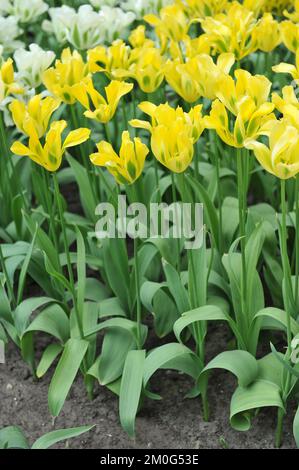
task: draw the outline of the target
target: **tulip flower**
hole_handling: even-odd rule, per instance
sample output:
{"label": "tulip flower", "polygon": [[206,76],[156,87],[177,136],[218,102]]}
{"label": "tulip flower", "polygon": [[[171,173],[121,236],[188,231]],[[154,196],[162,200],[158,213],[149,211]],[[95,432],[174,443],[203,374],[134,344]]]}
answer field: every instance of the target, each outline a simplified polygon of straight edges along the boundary
{"label": "tulip flower", "polygon": [[130,44],[133,48],[148,47],[154,47],[155,45],[154,41],[153,41],[145,36],[145,26],[140,24],[137,28],[132,31],[128,39]]}
{"label": "tulip flower", "polygon": [[164,68],[163,70],[164,61],[160,53],[159,49],[155,48],[143,47],[142,48],[134,49],[131,55],[131,64],[128,68],[128,70],[120,70],[115,74],[120,78],[130,77],[136,80],[141,90],[146,93],[153,93],[161,84],[164,78]]}
{"label": "tulip flower", "polygon": [[[248,72],[244,70],[238,70],[235,72],[236,82],[229,76],[222,77],[218,83],[219,90],[216,94],[218,99],[213,103],[210,115],[205,118],[205,124],[207,128],[215,129],[217,133],[224,142],[231,146],[239,148],[243,147],[247,139],[253,139],[261,133],[267,122],[274,119],[272,112],[276,105],[267,101],[272,83],[264,76],[257,75],[253,76]],[[228,111],[236,118],[232,130],[231,129]]]}
{"label": "tulip flower", "polygon": [[281,37],[280,26],[278,22],[274,19],[271,13],[265,13],[261,19],[255,31],[255,33],[258,43],[258,49],[264,52],[270,52],[276,48],[281,42]]}
{"label": "tulip flower", "polygon": [[105,87],[106,99],[95,89],[91,78],[88,79],[74,87],[74,95],[79,102],[88,110],[83,114],[88,118],[96,120],[102,123],[107,123],[113,118],[119,102],[121,98],[132,90],[133,84],[112,80],[109,85]]}
{"label": "tulip flower", "polygon": [[147,147],[139,138],[135,138],[132,142],[128,131],[124,131],[122,134],[122,141],[119,155],[115,152],[111,144],[105,141],[101,141],[97,146],[98,151],[90,155],[90,160],[94,165],[106,167],[108,171],[112,174],[116,181],[120,184],[133,184],[140,176],[144,166],[145,159],[149,152]]}
{"label": "tulip flower", "polygon": [[36,163],[50,172],[56,172],[59,168],[61,164],[63,155],[66,149],[80,144],[84,142],[89,138],[90,130],[86,128],[80,128],[70,132],[62,143],[62,133],[67,126],[66,120],[52,122],[50,128],[46,135],[44,146],[40,140],[34,125],[31,126],[31,131],[29,134],[29,142],[27,146],[17,140],[11,147],[11,151],[15,154],[21,156],[27,156]]}
{"label": "tulip flower", "polygon": [[186,12],[190,18],[203,18],[207,16],[214,16],[219,13],[222,13],[228,5],[228,0],[176,0],[181,4],[185,6]]}
{"label": "tulip flower", "polygon": [[32,96],[27,105],[21,101],[15,99],[10,103],[9,108],[12,114],[13,120],[20,131],[28,137],[34,127],[39,139],[46,133],[52,113],[60,106],[60,100],[52,97],[42,98],[41,94]]}
{"label": "tulip flower", "polygon": [[0,72],[0,103],[8,96],[14,94],[19,94],[23,92],[23,89],[15,81],[13,63],[12,59],[9,59],[1,65]]}
{"label": "tulip flower", "polygon": [[5,17],[0,15],[0,43],[3,49],[3,52],[8,54],[14,51],[19,48],[24,46],[24,42],[17,38],[23,33],[23,29],[19,28],[18,19],[14,16],[9,16]]}
{"label": "tulip flower", "polygon": [[220,77],[224,74],[228,74],[235,60],[234,55],[230,53],[219,54],[216,65],[208,54],[202,54],[192,58],[188,62],[181,64],[179,60],[167,62],[165,68],[165,76],[167,81],[174,90],[186,101],[190,103],[197,101],[202,96],[212,100],[216,98],[216,91],[218,87],[217,83]]}
{"label": "tulip flower", "polygon": [[282,39],[282,40],[285,45],[290,51],[295,53],[299,47],[299,25],[294,23],[291,21],[285,21],[280,24]]}
{"label": "tulip flower", "polygon": [[194,154],[194,140],[190,134],[190,127],[180,120],[178,120],[165,125],[159,125],[153,128],[151,138],[151,147],[154,155],[160,163],[173,172],[178,173],[183,173],[188,168],[192,161]]}
{"label": "tulip flower", "polygon": [[[296,65],[285,63],[283,62],[273,67],[272,68],[274,72],[279,73],[286,73],[290,74],[295,81],[299,81],[299,47],[296,51]],[[299,34],[298,36],[298,41],[299,39]]]}
{"label": "tulip flower", "polygon": [[299,23],[299,0],[295,0],[294,3],[294,11],[290,13],[288,10],[284,10],[283,13],[285,17],[286,17],[294,23]]}
{"label": "tulip flower", "polygon": [[269,146],[254,140],[247,142],[246,147],[254,151],[256,158],[265,170],[283,180],[296,176],[299,172],[299,132],[297,128],[289,124],[287,120],[283,119],[275,122],[271,127],[269,135]]}
{"label": "tulip flower", "polygon": [[132,120],[128,123],[133,127],[145,129],[152,133],[154,128],[160,125],[166,126],[175,121],[180,121],[185,125],[186,125],[189,131],[189,136],[193,139],[194,143],[199,139],[204,129],[204,119],[201,113],[202,105],[198,105],[192,108],[189,113],[184,112],[181,107],[173,108],[166,103],[157,106],[150,102],[143,102],[138,105],[141,111],[150,116],[152,122],[135,119]]}
{"label": "tulip flower", "polygon": [[201,21],[201,25],[215,50],[220,53],[225,52],[230,52],[235,54],[237,60],[240,60],[257,49],[257,41],[254,33],[258,23],[253,13],[235,1],[229,8],[226,13],[219,14],[214,17],[207,17]]}
{"label": "tulip flower", "polygon": [[204,129],[203,120],[201,113],[202,106],[198,105],[191,109],[190,113],[186,113],[179,107],[175,109],[170,107],[168,103],[157,106],[149,102],[144,102],[139,105],[140,109],[151,117],[151,123],[135,119],[129,122],[134,127],[142,128],[148,130],[151,134],[151,147],[154,155],[160,163],[172,171],[178,173],[184,172],[188,167],[193,159],[194,151],[194,144],[198,140]]}
{"label": "tulip flower", "polygon": [[149,14],[144,16],[144,20],[152,26],[155,27],[155,31],[161,42],[162,50],[166,47],[167,41],[170,40],[176,42],[180,42],[187,36],[188,30],[190,26],[190,22],[187,17],[184,11],[183,7],[177,4],[173,4],[165,7],[160,10],[159,17],[153,14]]}
{"label": "tulip flower", "polygon": [[88,65],[84,63],[82,56],[76,51],[71,52],[69,48],[65,48],[62,53],[60,60],[56,60],[55,67],[52,67],[45,71],[43,75],[43,82],[47,89],[56,97],[68,104],[74,104],[76,100],[74,93],[74,88],[88,77]]}
{"label": "tulip flower", "polygon": [[29,50],[21,48],[17,50],[14,54],[14,60],[16,64],[18,71],[18,77],[23,83],[31,88],[37,88],[42,82],[42,78],[43,74],[53,62],[55,58],[55,53],[52,51],[46,51],[41,48],[36,44],[30,44]]}
{"label": "tulip flower", "polygon": [[119,39],[112,43],[110,47],[99,46],[88,51],[88,62],[89,70],[93,73],[100,72],[104,72],[111,79],[115,79],[115,73],[118,69],[127,70],[130,64],[131,48],[123,41]]}
{"label": "tulip flower", "polygon": [[35,21],[38,17],[47,11],[49,7],[48,7],[47,3],[42,0],[12,0],[7,8],[7,13],[8,13],[16,17],[20,23],[31,23]]}

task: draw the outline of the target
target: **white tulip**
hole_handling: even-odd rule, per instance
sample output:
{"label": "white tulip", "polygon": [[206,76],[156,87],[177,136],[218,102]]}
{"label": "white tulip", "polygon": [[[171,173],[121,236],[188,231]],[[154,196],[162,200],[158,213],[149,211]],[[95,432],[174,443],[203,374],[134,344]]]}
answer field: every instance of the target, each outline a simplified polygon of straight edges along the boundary
{"label": "white tulip", "polygon": [[13,16],[9,16],[5,17],[0,16],[0,44],[2,47],[4,53],[10,53],[24,45],[25,44],[21,41],[16,38],[22,34],[23,30],[19,27],[17,18]]}
{"label": "white tulip", "polygon": [[103,20],[103,32],[105,40],[110,43],[114,40],[118,38],[125,38],[127,35],[129,30],[128,28],[131,23],[136,19],[136,14],[130,11],[125,13],[121,8],[112,8],[108,6],[103,6],[99,13]]}
{"label": "white tulip", "polygon": [[68,30],[67,38],[70,43],[76,48],[80,50],[84,49],[88,49],[93,47],[101,43],[103,39],[103,31],[105,18],[102,17],[99,12],[94,11],[90,5],[83,5],[79,7],[78,11],[72,21],[71,27]]}
{"label": "white tulip", "polygon": [[14,60],[16,64],[18,72],[17,76],[20,81],[31,88],[37,88],[42,82],[42,75],[45,70],[50,66],[53,61],[55,57],[55,53],[52,51],[46,51],[41,48],[36,44],[32,44],[29,46],[29,50],[22,49],[18,49],[14,54]]}
{"label": "white tulip", "polygon": [[107,6],[114,7],[117,5],[118,1],[119,0],[90,0],[90,2],[95,8],[99,9],[104,6]]}
{"label": "white tulip", "polygon": [[72,8],[68,6],[64,5],[65,6],[54,8],[50,8],[48,12],[51,20],[44,20],[42,24],[42,28],[45,32],[50,33],[54,33],[57,40],[60,44],[64,44],[67,40],[68,31],[72,23],[76,17],[76,11]]}
{"label": "white tulip", "polygon": [[145,14],[154,13],[158,13],[161,8],[169,4],[175,3],[171,0],[127,0],[120,2],[120,7],[125,10],[134,12],[139,19],[143,17]]}
{"label": "white tulip", "polygon": [[21,23],[28,23],[33,22],[37,18],[48,10],[48,5],[42,0],[11,0],[8,2],[4,0],[6,5],[6,13],[16,16]]}

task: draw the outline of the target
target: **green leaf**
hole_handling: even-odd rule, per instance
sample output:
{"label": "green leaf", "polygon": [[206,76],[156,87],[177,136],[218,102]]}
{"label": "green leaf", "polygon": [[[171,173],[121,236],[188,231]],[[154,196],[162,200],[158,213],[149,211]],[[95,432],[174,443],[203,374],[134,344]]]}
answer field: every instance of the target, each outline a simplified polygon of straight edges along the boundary
{"label": "green leaf", "polygon": [[54,304],[46,308],[37,316],[35,318],[29,326],[28,326],[23,334],[23,336],[31,331],[42,331],[51,335],[57,338],[61,343],[65,343],[68,339],[70,334],[69,320],[66,314],[60,305]]}
{"label": "green leaf", "polygon": [[73,383],[88,348],[88,341],[71,338],[68,341],[65,346],[61,357],[55,371],[50,384],[48,395],[48,399],[49,409],[52,416],[58,416],[62,408],[66,398]]}
{"label": "green leaf", "polygon": [[195,178],[188,174],[188,179],[186,179],[194,191],[196,196],[199,200],[199,201],[203,203],[205,208],[205,214],[208,220],[208,226],[210,227],[214,244],[219,249],[218,243],[219,223],[217,212],[215,207],[209,195],[205,189]]}
{"label": "green leaf", "polygon": [[238,350],[231,351],[226,351],[221,353],[209,362],[202,371],[199,379],[200,381],[204,380],[204,376],[208,372],[213,369],[224,369],[229,371],[237,377],[239,385],[243,387],[247,387],[250,384],[257,378],[258,372],[258,363],[252,355],[246,351]]}
{"label": "green leaf", "polygon": [[79,436],[84,433],[89,431],[95,426],[81,426],[81,427],[65,429],[56,430],[48,433],[37,439],[32,445],[31,449],[46,449],[57,443],[67,439],[73,438]]}
{"label": "green leaf", "polygon": [[[275,321],[268,326],[271,328],[277,328],[281,329],[286,330],[287,326],[287,315],[285,311],[277,308],[272,307],[268,307],[261,310],[255,315],[255,318],[261,317],[265,318],[269,318]],[[299,325],[292,317],[291,319],[291,326],[292,332],[294,336],[298,334],[299,332]]]}
{"label": "green leaf", "polygon": [[166,369],[175,369],[186,373],[195,379],[197,379],[202,369],[198,359],[191,350],[182,344],[174,343],[169,343],[156,348],[150,352],[146,358],[144,368],[144,387],[146,387],[150,379],[157,370],[161,368]]}
{"label": "green leaf", "polygon": [[53,299],[48,297],[34,297],[25,300],[19,304],[14,313],[15,325],[19,335],[21,337],[24,333],[28,325],[29,320],[31,315],[34,311],[43,307],[48,304],[57,302]]}
{"label": "green leaf", "polygon": [[84,307],[85,294],[86,286],[86,256],[85,245],[83,237],[79,229],[76,227],[77,241],[77,252],[78,256],[77,263],[77,277],[78,281],[77,288],[77,304],[79,313],[82,318]]}
{"label": "green leaf", "polygon": [[[121,328],[129,332],[133,337],[136,342],[137,340],[137,323],[131,320],[124,318],[116,318],[112,318],[103,322],[99,324],[94,328],[87,332],[86,331],[85,338],[104,329],[109,328]],[[145,325],[141,325],[141,333],[144,342],[147,334],[147,328]]]}
{"label": "green leaf", "polygon": [[197,322],[206,321],[228,321],[231,326],[233,325],[234,330],[236,330],[234,323],[234,321],[217,306],[211,305],[208,305],[185,312],[175,323],[174,326],[174,333],[178,341],[181,342],[181,334],[184,329],[190,325]]}
{"label": "green leaf", "polygon": [[27,273],[31,259],[35,243],[38,227],[37,225],[36,228],[32,241],[30,245],[22,266],[19,278],[18,284],[17,301],[17,306],[22,301],[23,293],[26,280]]}
{"label": "green leaf", "polygon": [[72,157],[68,155],[67,157],[66,157],[74,173],[76,181],[80,189],[79,194],[84,211],[86,215],[90,220],[94,222],[96,221],[95,210],[97,204],[94,198],[90,185],[89,179],[85,169],[77,160]]}
{"label": "green leaf", "polygon": [[277,407],[284,410],[284,406],[282,401],[279,387],[275,384],[268,381],[257,380],[245,388],[239,386],[234,393],[231,401],[230,412],[230,420],[233,428],[239,431],[246,431],[250,429],[251,425],[251,412],[256,409],[264,407]]}
{"label": "green leaf", "polygon": [[17,426],[8,426],[0,430],[0,449],[9,449],[13,448],[18,449],[29,449],[29,446],[27,440],[24,435],[21,429]]}
{"label": "green leaf", "polygon": [[145,357],[145,350],[135,350],[128,353],[125,363],[121,382],[119,404],[120,421],[123,428],[128,434],[129,436],[134,437],[135,433],[135,420],[139,404],[142,389]]}
{"label": "green leaf", "polygon": [[298,449],[299,447],[299,406],[298,406],[293,423],[293,432],[297,447]]}
{"label": "green leaf", "polygon": [[190,309],[190,305],[188,295],[186,290],[178,273],[173,266],[166,261],[162,259],[163,268],[166,278],[168,288],[175,302],[177,307],[180,314]]}
{"label": "green leaf", "polygon": [[37,377],[39,378],[43,377],[48,370],[51,366],[57,357],[61,352],[63,350],[63,346],[58,344],[53,343],[55,344],[50,344],[45,350],[43,353],[39,363],[37,367],[36,374]]}

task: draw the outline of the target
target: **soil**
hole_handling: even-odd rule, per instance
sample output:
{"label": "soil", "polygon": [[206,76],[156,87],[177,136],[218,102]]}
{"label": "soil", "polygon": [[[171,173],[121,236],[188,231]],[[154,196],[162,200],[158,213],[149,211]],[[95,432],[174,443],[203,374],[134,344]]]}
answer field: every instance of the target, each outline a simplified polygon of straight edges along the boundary
{"label": "soil", "polygon": [[[25,432],[30,443],[43,434],[54,429],[90,424],[97,425],[89,433],[56,446],[61,448],[132,449],[136,448],[147,449],[206,449],[210,448],[266,449],[273,448],[276,422],[276,411],[270,408],[262,410],[254,420],[252,428],[249,432],[243,433],[232,430],[229,423],[229,402],[236,385],[235,379],[227,372],[217,371],[211,376],[209,397],[211,412],[210,422],[204,422],[201,416],[200,400],[183,398],[192,386],[191,381],[185,376],[172,371],[159,371],[152,379],[152,390],[160,393],[164,399],[160,401],[146,401],[137,419],[137,436],[135,440],[130,439],[122,430],[119,423],[117,397],[104,387],[98,387],[94,401],[88,401],[82,379],[78,377],[71,391],[60,415],[56,420],[54,426],[48,411],[47,400],[47,392],[51,376],[51,370],[43,380],[37,382],[31,376],[15,347],[10,344],[6,356],[6,365],[0,365],[0,428],[9,425],[19,425]],[[207,355],[209,359],[225,349],[230,338],[224,326],[220,325],[208,337]],[[295,410],[291,405],[284,426],[284,439],[283,448],[296,448],[292,433],[292,422]]]}

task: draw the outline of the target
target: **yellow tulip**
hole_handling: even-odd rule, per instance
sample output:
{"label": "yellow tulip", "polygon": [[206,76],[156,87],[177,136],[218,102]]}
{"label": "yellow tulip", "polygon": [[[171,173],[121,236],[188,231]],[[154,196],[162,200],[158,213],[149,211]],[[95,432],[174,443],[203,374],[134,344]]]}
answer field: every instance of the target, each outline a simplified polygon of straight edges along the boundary
{"label": "yellow tulip", "polygon": [[73,93],[74,87],[79,84],[87,78],[89,72],[88,69],[88,65],[84,63],[82,56],[76,51],[71,52],[69,48],[63,50],[60,60],[56,60],[55,67],[52,67],[45,71],[43,75],[43,82],[47,89],[56,97],[68,104],[74,104],[76,100]]}
{"label": "yellow tulip", "polygon": [[128,38],[129,42],[133,48],[150,47],[154,47],[155,45],[154,41],[151,40],[145,37],[145,26],[140,24],[137,28],[132,31]]}
{"label": "yellow tulip", "polygon": [[290,125],[286,120],[283,119],[272,123],[269,135],[269,146],[254,140],[247,142],[246,147],[254,151],[256,158],[265,170],[281,179],[288,179],[297,175],[299,171],[299,132],[297,128]]}
{"label": "yellow tulip", "polygon": [[84,142],[89,138],[90,130],[85,128],[80,128],[70,132],[62,143],[61,135],[67,125],[66,121],[56,121],[51,124],[48,133],[46,134],[44,146],[42,144],[34,125],[31,126],[31,131],[29,135],[29,142],[27,146],[17,140],[11,147],[11,151],[15,154],[21,156],[27,156],[36,163],[46,169],[47,171],[54,172],[58,170],[61,164],[63,155],[66,149],[80,144]]}
{"label": "yellow tulip", "polygon": [[299,47],[296,51],[296,65],[285,63],[280,63],[279,65],[272,67],[273,71],[277,73],[289,73],[298,84],[299,76]]}
{"label": "yellow tulip", "polygon": [[216,64],[210,56],[206,54],[202,54],[192,58],[185,63],[180,63],[179,60],[167,62],[165,68],[165,77],[170,86],[186,101],[190,103],[197,101],[202,96],[211,100],[216,99],[216,92],[218,88],[218,82],[222,75],[228,75],[235,61],[234,55],[230,53],[224,53],[219,55]]}
{"label": "yellow tulip", "polygon": [[88,110],[83,114],[88,118],[93,119],[103,123],[109,122],[114,116],[119,102],[121,98],[132,90],[133,84],[117,81],[111,81],[109,85],[105,87],[106,99],[95,89],[91,78],[89,78],[74,87],[74,97]]}
{"label": "yellow tulip", "polygon": [[269,12],[273,12],[281,16],[285,8],[292,8],[293,6],[293,1],[291,0],[264,0],[264,3],[263,10]]}
{"label": "yellow tulip", "polygon": [[296,52],[299,47],[299,25],[294,23],[290,21],[283,21],[280,25],[282,40],[285,45],[290,51],[295,52]]}
{"label": "yellow tulip", "polygon": [[90,160],[94,165],[106,167],[108,171],[112,174],[116,181],[120,184],[134,183],[141,175],[144,165],[145,159],[149,152],[147,147],[139,138],[135,138],[132,142],[128,131],[124,131],[122,134],[122,141],[119,155],[115,152],[111,144],[105,141],[101,141],[97,146],[98,151],[90,155]]}
{"label": "yellow tulip", "polygon": [[16,83],[14,77],[13,61],[10,57],[8,60],[2,63],[0,70],[0,103],[8,96],[12,94],[18,94],[23,93],[23,89]]}
{"label": "yellow tulip", "polygon": [[213,17],[207,17],[201,21],[202,28],[208,37],[213,47],[218,53],[227,52],[234,53],[238,61],[257,49],[257,41],[255,38],[254,32],[257,27],[258,23],[253,13],[237,2],[233,2],[225,14],[219,14]]}
{"label": "yellow tulip", "polygon": [[256,36],[258,44],[258,49],[264,52],[270,52],[276,48],[281,42],[281,38],[280,27],[279,23],[274,19],[271,13],[264,13],[264,14],[259,23],[255,31]]}
{"label": "yellow tulip", "polygon": [[141,47],[143,48],[133,49],[131,56],[131,64],[127,70],[118,70],[116,74],[115,74],[117,78],[123,78],[130,77],[136,80],[141,90],[146,93],[152,93],[160,86],[164,78],[164,60],[160,53],[159,49],[152,47]]}
{"label": "yellow tulip", "polygon": [[190,24],[190,22],[185,13],[183,7],[177,4],[173,4],[166,6],[160,10],[159,17],[153,14],[149,14],[144,16],[144,20],[152,26],[155,27],[155,31],[161,42],[164,46],[166,40],[171,40],[175,42],[179,42],[183,40],[187,35]]}
{"label": "yellow tulip", "polygon": [[157,106],[149,102],[143,102],[138,106],[142,111],[151,117],[151,123],[135,119],[129,122],[133,127],[142,128],[148,130],[151,134],[151,147],[154,155],[160,163],[172,171],[179,173],[184,172],[191,163],[194,153],[194,143],[198,140],[204,129],[204,121],[201,113],[202,105],[198,105],[191,109],[189,113],[184,112],[179,106],[175,109],[169,106],[168,103]]}
{"label": "yellow tulip", "polygon": [[280,97],[277,93],[273,93],[272,97],[272,101],[275,105],[276,109],[282,114],[286,114],[290,106],[294,106],[294,107],[299,109],[299,104],[294,88],[291,86],[285,86],[282,90],[282,97]]}
{"label": "yellow tulip", "polygon": [[177,121],[171,122],[167,125],[159,125],[153,128],[151,136],[151,146],[153,154],[159,162],[171,171],[177,173],[181,173],[185,171],[191,163],[194,155],[194,141],[190,134],[190,128],[181,120],[175,120]]}
{"label": "yellow tulip", "polygon": [[39,138],[43,136],[46,132],[49,124],[50,119],[53,113],[60,105],[60,100],[49,96],[43,99],[41,94],[32,97],[27,104],[18,100],[13,100],[9,106],[10,112],[11,110],[13,120],[20,131],[28,136],[33,128],[34,127]]}
{"label": "yellow tulip", "polygon": [[283,116],[285,122],[289,122],[290,125],[296,127],[299,131],[299,103],[294,88],[291,86],[285,86],[282,90],[282,98],[276,92],[272,96],[272,100],[278,110]]}
{"label": "yellow tulip", "polygon": [[[266,77],[257,75],[253,76],[248,72],[244,70],[238,70],[235,72],[236,82],[229,76],[223,76],[218,82],[217,100],[213,103],[210,115],[205,118],[205,124],[207,128],[215,129],[222,140],[229,145],[240,148],[243,147],[247,139],[253,139],[262,133],[265,125],[275,117],[272,113],[275,107],[274,103],[267,102],[271,87],[271,83]],[[231,127],[227,109],[235,118],[232,128]]]}
{"label": "yellow tulip", "polygon": [[287,11],[289,10],[284,10],[283,13],[285,17],[289,18],[292,22],[297,23],[299,23],[299,0],[295,0],[294,3],[294,11],[291,13]]}
{"label": "yellow tulip", "polygon": [[223,12],[228,5],[228,0],[187,0],[181,1],[183,0],[177,0],[178,3],[183,5],[188,16],[192,18],[196,18],[200,17],[203,18],[207,16],[213,16],[219,13]]}
{"label": "yellow tulip", "polygon": [[256,17],[258,17],[263,10],[265,6],[265,0],[244,0],[243,3],[244,7],[253,12]]}
{"label": "yellow tulip", "polygon": [[148,101],[138,104],[141,111],[151,117],[151,122],[135,119],[132,120],[128,123],[133,127],[145,129],[152,133],[153,133],[154,128],[160,125],[168,127],[167,126],[176,121],[182,122],[189,130],[189,136],[193,139],[194,143],[199,139],[204,129],[204,119],[202,116],[202,105],[198,105],[192,108],[187,114],[181,107],[173,108],[167,103],[158,106]]}
{"label": "yellow tulip", "polygon": [[98,46],[88,51],[88,63],[89,69],[92,73],[99,72],[105,72],[109,78],[115,79],[115,72],[119,69],[123,70],[127,70],[130,64],[131,48],[125,44],[123,40],[117,39],[119,40],[114,41],[111,46],[107,47],[102,46]]}
{"label": "yellow tulip", "polygon": [[[202,34],[196,38],[192,38],[188,36],[183,42],[184,47],[185,51],[185,56],[189,59],[197,56],[200,54],[205,54],[209,55],[211,50],[211,46],[210,41],[208,35]],[[178,51],[176,51],[176,54],[170,53],[173,59],[179,58],[182,56],[181,49]]]}
{"label": "yellow tulip", "polygon": [[198,62],[196,57],[191,59],[185,63],[181,63],[178,59],[174,61],[168,61],[165,66],[165,76],[166,80],[170,86],[174,89],[176,93],[189,103],[192,103],[196,101],[202,96],[200,83],[198,79]]}

